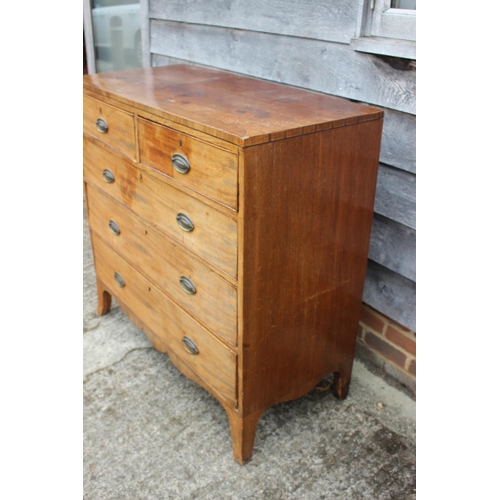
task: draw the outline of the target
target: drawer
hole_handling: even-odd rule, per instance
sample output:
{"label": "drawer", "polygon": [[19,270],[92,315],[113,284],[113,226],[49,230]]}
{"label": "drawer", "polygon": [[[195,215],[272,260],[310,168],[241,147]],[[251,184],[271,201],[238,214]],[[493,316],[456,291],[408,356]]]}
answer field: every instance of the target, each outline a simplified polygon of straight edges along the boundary
{"label": "drawer", "polygon": [[163,290],[181,306],[205,325],[231,344],[236,345],[237,318],[236,314],[237,300],[236,288],[195,258],[182,247],[149,224],[139,218],[131,211],[124,206],[103,194],[96,188],[89,184],[87,188],[87,199],[89,211],[89,223],[92,230],[96,232],[142,273]]}
{"label": "drawer", "polygon": [[[134,115],[84,95],[84,122],[83,127],[85,132],[120,150],[124,153],[134,158],[136,157],[135,136]],[[98,120],[101,120],[98,127]]]}
{"label": "drawer", "polygon": [[[116,253],[94,233],[92,238],[96,273],[111,293],[124,303],[135,314],[158,336],[167,344],[167,348],[190,367],[227,401],[236,404],[236,354],[213,336],[138,272]],[[197,355],[186,351],[189,346],[185,337],[189,338],[198,351]]]}
{"label": "drawer", "polygon": [[238,158],[236,154],[222,149],[193,138],[161,125],[139,118],[138,123],[140,162],[148,165],[175,179],[181,183],[209,197],[237,210],[238,182]]}
{"label": "drawer", "polygon": [[178,190],[162,180],[160,176],[147,168],[137,166],[121,155],[111,153],[89,139],[84,137],[84,175],[87,180],[98,186],[109,195],[130,207],[137,214],[163,230],[174,239],[231,277],[236,278],[237,270],[237,222],[231,218]]}

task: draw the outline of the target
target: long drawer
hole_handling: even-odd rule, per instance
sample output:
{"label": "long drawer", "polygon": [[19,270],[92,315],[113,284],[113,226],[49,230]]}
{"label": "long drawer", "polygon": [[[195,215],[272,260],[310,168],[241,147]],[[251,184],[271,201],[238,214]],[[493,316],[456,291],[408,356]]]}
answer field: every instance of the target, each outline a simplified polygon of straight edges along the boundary
{"label": "long drawer", "polygon": [[131,162],[124,155],[115,154],[101,147],[88,138],[84,136],[84,175],[86,180],[98,186],[105,192],[131,208],[135,212],[163,230],[174,239],[233,278],[237,277],[237,222],[233,219],[180,191],[160,179],[160,175]]}
{"label": "long drawer", "polygon": [[133,212],[104,194],[98,189],[89,184],[87,188],[87,199],[89,211],[89,223],[92,230],[96,232],[119,253],[162,289],[180,305],[204,324],[230,343],[236,346],[237,312],[237,295],[236,288],[189,253],[182,247],[149,224],[136,216]]}
{"label": "long drawer", "polygon": [[138,123],[138,134],[140,158],[141,162],[158,170],[206,196],[218,201],[236,210],[238,193],[238,173],[237,169],[238,159],[236,154],[206,143],[161,125],[139,118]]}
{"label": "long drawer", "polygon": [[194,320],[108,246],[99,236],[93,233],[93,244],[96,273],[114,297],[115,296],[129,308],[159,337],[167,343],[167,348],[171,351],[190,367],[227,401],[236,405],[236,354]]}

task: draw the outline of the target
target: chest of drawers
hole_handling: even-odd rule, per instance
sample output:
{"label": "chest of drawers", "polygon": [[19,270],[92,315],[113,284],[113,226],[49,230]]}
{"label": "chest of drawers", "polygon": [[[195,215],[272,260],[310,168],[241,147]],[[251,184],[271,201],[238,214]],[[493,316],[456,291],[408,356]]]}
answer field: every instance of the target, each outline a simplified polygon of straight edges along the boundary
{"label": "chest of drawers", "polygon": [[235,459],[242,464],[251,458],[257,423],[265,410],[274,404],[302,396],[328,375],[334,373],[334,394],[341,399],[347,396],[354,354],[371,228],[383,115],[383,111],[333,97],[224,72],[181,65],[84,76],[84,182],[96,272],[99,315],[109,311],[112,296],[158,350],[167,353],[176,368],[217,397],[228,414]]}

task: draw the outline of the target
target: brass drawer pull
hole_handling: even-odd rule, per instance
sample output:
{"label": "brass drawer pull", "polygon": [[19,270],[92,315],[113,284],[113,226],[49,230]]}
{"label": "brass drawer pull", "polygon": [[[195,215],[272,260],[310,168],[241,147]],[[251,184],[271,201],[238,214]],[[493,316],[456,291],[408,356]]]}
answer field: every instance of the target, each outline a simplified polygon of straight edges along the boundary
{"label": "brass drawer pull", "polygon": [[190,217],[183,213],[178,213],[176,217],[177,222],[180,228],[185,231],[189,232],[193,231],[194,227],[194,224],[190,218]]}
{"label": "brass drawer pull", "polygon": [[105,120],[101,118],[98,118],[96,122],[96,126],[97,130],[101,133],[107,133],[108,131],[108,126]]}
{"label": "brass drawer pull", "polygon": [[195,355],[199,353],[199,351],[194,341],[190,338],[186,336],[185,335],[182,339],[183,348],[191,355]]}
{"label": "brass drawer pull", "polygon": [[196,293],[196,288],[194,284],[189,278],[185,276],[180,276],[179,281],[181,286],[185,292],[192,295]]}
{"label": "brass drawer pull", "polygon": [[104,169],[102,173],[104,180],[107,183],[112,183],[115,181],[115,177],[113,173],[108,169]]}
{"label": "brass drawer pull", "polygon": [[118,225],[115,221],[111,220],[110,220],[108,225],[109,227],[109,228],[113,234],[118,235],[121,233],[120,229]]}
{"label": "brass drawer pull", "polygon": [[190,169],[190,164],[188,158],[183,155],[179,153],[175,153],[172,157],[171,161],[173,166],[175,170],[182,174],[187,174]]}
{"label": "brass drawer pull", "polygon": [[117,272],[114,273],[114,278],[120,288],[122,288],[125,286],[125,282],[122,276]]}

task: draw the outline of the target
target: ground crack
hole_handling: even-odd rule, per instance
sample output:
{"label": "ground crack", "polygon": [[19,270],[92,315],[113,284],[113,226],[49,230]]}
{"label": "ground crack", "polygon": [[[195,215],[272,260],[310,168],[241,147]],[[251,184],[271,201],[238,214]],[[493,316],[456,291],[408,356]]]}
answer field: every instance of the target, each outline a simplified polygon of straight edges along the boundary
{"label": "ground crack", "polygon": [[89,377],[90,377],[119,363],[123,361],[127,356],[133,352],[140,350],[151,350],[155,347],[151,346],[149,347],[137,347],[130,350],[126,352],[124,356],[118,360],[110,364],[96,370],[85,375],[84,380],[84,385],[88,380],[89,382]]}
{"label": "ground crack", "polygon": [[96,330],[101,324],[101,322],[98,323],[98,324],[89,328],[85,327],[83,329],[83,333],[85,334],[92,331]]}

